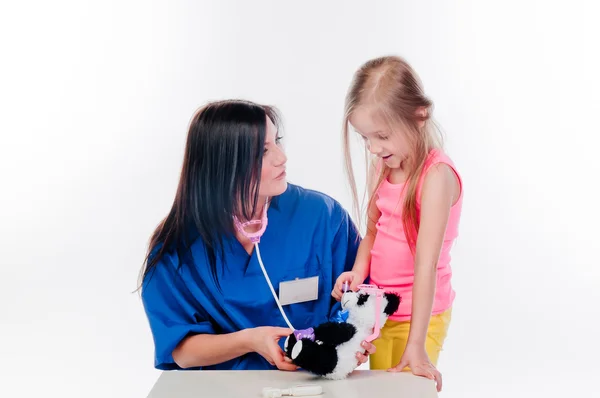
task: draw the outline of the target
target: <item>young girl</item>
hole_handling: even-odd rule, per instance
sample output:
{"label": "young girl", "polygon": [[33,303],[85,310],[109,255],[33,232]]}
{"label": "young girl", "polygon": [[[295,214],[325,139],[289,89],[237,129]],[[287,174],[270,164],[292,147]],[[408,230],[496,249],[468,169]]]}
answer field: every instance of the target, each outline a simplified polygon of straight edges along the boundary
{"label": "young girl", "polygon": [[450,249],[457,235],[462,203],[462,181],[451,160],[440,148],[430,121],[432,104],[424,94],[417,75],[403,59],[391,56],[370,60],[358,70],[347,95],[344,129],[346,164],[356,206],[357,196],[349,152],[349,126],[363,138],[369,151],[374,157],[369,179],[369,202],[367,210],[367,233],[361,243],[353,269],[340,275],[332,292],[333,297],[340,300],[344,282],[349,281],[352,291],[369,276],[370,283],[401,295],[400,308],[389,319],[383,327],[379,338],[375,341],[376,351],[370,358],[371,369],[387,369],[398,372],[409,366],[414,374],[437,380],[437,389],[441,391],[441,376],[435,367],[448,329],[455,294],[451,285]]}

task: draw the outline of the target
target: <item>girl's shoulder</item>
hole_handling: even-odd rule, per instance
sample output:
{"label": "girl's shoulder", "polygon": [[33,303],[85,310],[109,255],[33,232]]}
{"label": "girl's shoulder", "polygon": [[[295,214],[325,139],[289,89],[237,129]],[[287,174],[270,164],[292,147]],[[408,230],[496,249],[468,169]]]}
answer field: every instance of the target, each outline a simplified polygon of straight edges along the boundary
{"label": "girl's shoulder", "polygon": [[442,171],[445,166],[455,177],[459,187],[459,196],[462,196],[463,185],[462,178],[454,162],[448,154],[442,148],[434,148],[429,153],[425,161],[418,184],[417,193],[418,202],[420,201],[421,193],[426,177],[430,176],[432,168],[438,171]]}
{"label": "girl's shoulder", "polygon": [[432,168],[436,166],[440,166],[445,165],[456,174],[460,180],[460,175],[454,162],[448,154],[442,149],[438,148],[433,148],[429,153],[425,161],[421,174],[420,179],[421,185],[425,177]]}
{"label": "girl's shoulder", "polygon": [[451,168],[455,169],[456,168],[454,163],[450,156],[441,148],[433,148],[429,153],[427,157],[425,162],[425,166],[424,170],[429,169],[433,166],[437,164],[443,163],[448,164]]}

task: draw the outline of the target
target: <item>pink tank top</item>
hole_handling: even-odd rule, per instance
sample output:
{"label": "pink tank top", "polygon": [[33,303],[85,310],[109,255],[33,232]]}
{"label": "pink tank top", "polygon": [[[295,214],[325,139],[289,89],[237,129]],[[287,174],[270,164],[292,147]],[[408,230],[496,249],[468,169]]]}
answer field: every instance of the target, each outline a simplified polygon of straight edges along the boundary
{"label": "pink tank top", "polygon": [[[398,184],[393,184],[385,179],[376,192],[376,204],[381,214],[376,226],[377,232],[371,254],[370,277],[371,283],[375,284],[384,289],[398,293],[401,297],[401,303],[399,309],[389,319],[395,321],[405,321],[411,319],[412,299],[412,290],[414,278],[414,259],[405,236],[402,221],[402,215],[404,196],[404,183]],[[452,269],[450,251],[454,241],[457,236],[463,196],[462,181],[451,160],[441,150],[433,149],[427,159],[417,187],[417,211],[419,211],[421,191],[425,175],[434,164],[444,163],[450,166],[456,174],[461,188],[459,198],[451,209],[439,260],[437,270],[437,281],[432,311],[432,315],[440,314],[452,306],[455,294],[451,284]]]}

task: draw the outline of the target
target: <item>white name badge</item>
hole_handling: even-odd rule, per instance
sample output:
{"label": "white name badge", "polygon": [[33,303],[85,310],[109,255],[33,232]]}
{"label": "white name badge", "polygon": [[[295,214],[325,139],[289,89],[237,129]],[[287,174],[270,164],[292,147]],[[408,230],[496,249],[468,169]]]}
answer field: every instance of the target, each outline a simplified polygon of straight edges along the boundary
{"label": "white name badge", "polygon": [[285,305],[310,301],[318,299],[319,276],[315,276],[307,278],[292,280],[293,281],[280,282],[279,287],[279,300],[281,305]]}

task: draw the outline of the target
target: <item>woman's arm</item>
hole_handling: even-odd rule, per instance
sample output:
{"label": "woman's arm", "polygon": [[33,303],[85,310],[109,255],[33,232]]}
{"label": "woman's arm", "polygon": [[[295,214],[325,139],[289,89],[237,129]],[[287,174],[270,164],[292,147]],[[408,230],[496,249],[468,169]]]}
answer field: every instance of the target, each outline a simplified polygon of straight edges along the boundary
{"label": "woman's arm", "polygon": [[172,354],[175,362],[181,368],[187,368],[203,366],[209,366],[227,361],[245,354],[251,352],[250,334],[248,330],[241,331],[227,334],[199,334],[187,337],[175,348]]}
{"label": "woman's arm", "polygon": [[292,333],[291,329],[274,327],[258,327],[227,334],[218,333],[209,315],[188,290],[177,269],[176,255],[169,253],[163,257],[144,282],[142,290],[142,300],[149,322],[155,346],[155,368],[166,370],[207,366],[222,363],[250,352],[256,352],[273,365],[285,370],[293,370],[297,367],[283,361],[283,352],[278,344],[279,339]]}
{"label": "woman's arm", "polygon": [[292,331],[286,328],[272,327],[258,327],[227,334],[199,334],[187,337],[175,348],[172,355],[175,362],[182,368],[186,368],[215,365],[233,359],[250,352],[257,352],[273,365],[282,370],[297,370],[296,366],[289,363],[284,360],[283,352],[278,344],[278,340],[283,337],[287,337]]}

